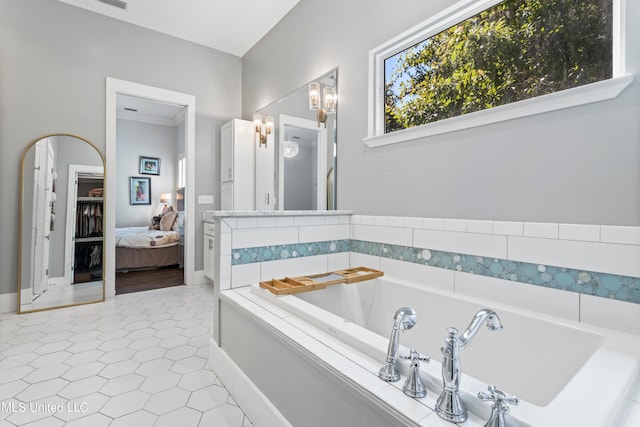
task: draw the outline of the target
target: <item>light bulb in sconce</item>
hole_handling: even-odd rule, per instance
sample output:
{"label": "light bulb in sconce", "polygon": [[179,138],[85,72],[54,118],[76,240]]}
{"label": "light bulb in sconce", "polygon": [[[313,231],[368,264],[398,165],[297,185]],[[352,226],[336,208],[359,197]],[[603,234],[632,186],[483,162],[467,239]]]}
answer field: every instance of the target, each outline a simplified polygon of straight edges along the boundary
{"label": "light bulb in sconce", "polygon": [[327,114],[335,114],[336,110],[337,98],[336,88],[333,86],[325,86],[322,91],[322,96],[321,98],[320,83],[316,82],[311,82],[308,86],[309,109],[313,110],[317,110],[317,118],[318,126],[322,123],[326,126]]}
{"label": "light bulb in sconce", "polygon": [[320,109],[320,87],[318,82],[312,82],[308,84],[309,105],[310,110],[316,110]]}
{"label": "light bulb in sconce", "polygon": [[326,86],[323,90],[324,106],[324,110],[326,114],[334,114],[336,111],[336,102],[337,100],[335,87]]}
{"label": "light bulb in sconce", "polygon": [[272,116],[266,115],[263,122],[262,114],[256,112],[253,117],[254,124],[255,128],[255,136],[259,146],[267,147],[267,139],[268,135],[272,134],[274,127],[274,120]]}

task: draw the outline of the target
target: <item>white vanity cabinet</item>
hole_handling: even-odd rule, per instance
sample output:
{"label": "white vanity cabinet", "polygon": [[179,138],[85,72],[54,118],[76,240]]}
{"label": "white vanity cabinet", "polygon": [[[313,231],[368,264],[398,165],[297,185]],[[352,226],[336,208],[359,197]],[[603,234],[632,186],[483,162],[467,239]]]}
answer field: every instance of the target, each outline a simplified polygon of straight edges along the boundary
{"label": "white vanity cabinet", "polygon": [[254,126],[253,122],[238,119],[234,119],[221,127],[221,160],[220,164],[221,182],[221,210],[255,210],[255,155]]}
{"label": "white vanity cabinet", "polygon": [[214,280],[215,252],[215,224],[206,222],[204,222],[204,272],[205,276],[211,280]]}

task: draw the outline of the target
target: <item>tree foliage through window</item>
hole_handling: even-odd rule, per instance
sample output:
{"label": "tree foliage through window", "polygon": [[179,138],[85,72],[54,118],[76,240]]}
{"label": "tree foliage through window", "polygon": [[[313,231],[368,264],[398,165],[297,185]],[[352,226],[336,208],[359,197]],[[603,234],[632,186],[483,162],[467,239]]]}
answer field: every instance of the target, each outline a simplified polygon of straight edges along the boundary
{"label": "tree foliage through window", "polygon": [[385,133],[432,122],[611,78],[612,74],[612,0],[506,0],[415,45],[385,60]]}

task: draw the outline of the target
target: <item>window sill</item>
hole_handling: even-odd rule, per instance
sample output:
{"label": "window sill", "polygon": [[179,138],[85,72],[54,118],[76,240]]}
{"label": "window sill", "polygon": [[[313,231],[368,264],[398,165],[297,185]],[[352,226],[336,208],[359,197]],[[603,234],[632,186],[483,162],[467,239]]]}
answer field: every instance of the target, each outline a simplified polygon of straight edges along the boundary
{"label": "window sill", "polygon": [[471,128],[563,109],[615,98],[633,81],[633,75],[627,75],[599,82],[513,103],[452,118],[387,134],[367,137],[362,141],[370,148],[399,143],[460,130]]}

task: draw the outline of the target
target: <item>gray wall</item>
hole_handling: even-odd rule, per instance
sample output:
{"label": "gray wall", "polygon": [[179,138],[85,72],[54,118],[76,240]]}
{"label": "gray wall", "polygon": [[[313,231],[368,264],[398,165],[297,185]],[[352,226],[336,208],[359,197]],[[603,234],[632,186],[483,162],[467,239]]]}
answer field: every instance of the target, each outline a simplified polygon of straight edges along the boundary
{"label": "gray wall", "polygon": [[[116,186],[118,190],[116,204],[116,227],[149,226],[153,216],[160,214],[160,193],[172,193],[172,200],[175,200],[177,158],[176,153],[177,149],[176,127],[122,120],[117,120],[117,167]],[[140,177],[147,177],[151,179],[151,205],[130,205],[129,182],[131,176]],[[160,158],[160,175],[144,175],[139,173],[139,156]],[[180,147],[180,152],[184,152],[184,148]]]}
{"label": "gray wall", "polygon": [[[105,154],[105,80],[107,76],[196,95],[196,181],[195,194],[219,194],[219,174],[215,165],[219,163],[219,129],[221,124],[241,114],[241,59],[237,57],[92,13],[54,0],[0,0],[0,126],[0,166],[1,197],[4,201],[5,241],[0,250],[0,294],[16,292],[18,263],[19,163],[21,152],[31,141],[45,134],[62,132],[80,135],[94,142],[101,152]],[[200,220],[203,209],[212,209],[211,205],[197,205],[195,214],[196,224],[196,270],[202,268],[202,224]]]}
{"label": "gray wall", "polygon": [[[617,99],[374,149],[367,148],[361,140],[367,136],[367,105],[368,51],[452,5],[450,0],[360,1],[302,1],[269,33],[243,57],[243,117],[248,118],[255,111],[334,67],[339,67],[338,98],[338,148],[337,187],[338,209],[351,209],[360,214],[627,225],[640,225],[640,50],[637,45],[640,40],[640,2],[627,0],[627,72],[635,75],[635,82]],[[327,27],[320,25],[325,17],[332,23]],[[309,22],[316,23],[317,31],[311,29]]]}

